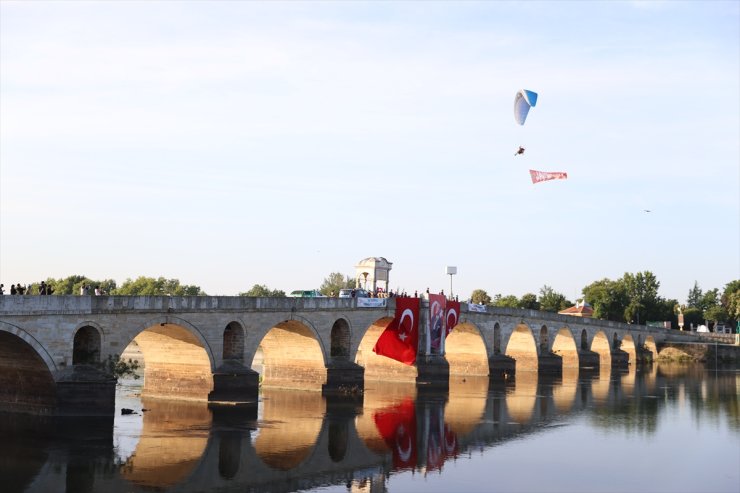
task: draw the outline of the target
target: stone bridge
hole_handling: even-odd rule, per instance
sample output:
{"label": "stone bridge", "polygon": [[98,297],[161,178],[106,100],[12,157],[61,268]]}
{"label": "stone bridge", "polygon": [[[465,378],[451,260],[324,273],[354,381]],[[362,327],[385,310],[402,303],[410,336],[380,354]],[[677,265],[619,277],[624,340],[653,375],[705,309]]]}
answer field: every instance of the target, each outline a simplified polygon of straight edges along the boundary
{"label": "stone bridge", "polygon": [[697,335],[658,328],[565,316],[546,312],[488,307],[486,312],[474,311],[463,302],[459,321],[439,353],[427,351],[428,302],[421,300],[419,348],[416,366],[407,366],[371,352],[376,340],[394,317],[395,299],[379,300],[378,306],[360,307],[357,299],[133,296],[0,296],[0,406],[5,409],[64,415],[112,415],[115,399],[115,380],[99,368],[110,358],[133,357],[142,363],[145,381],[143,395],[217,402],[256,402],[259,386],[324,390],[324,394],[361,391],[366,380],[413,381],[420,387],[447,387],[451,375],[506,377],[523,370],[558,374],[565,368],[622,368],[654,357],[665,343],[700,341]]}

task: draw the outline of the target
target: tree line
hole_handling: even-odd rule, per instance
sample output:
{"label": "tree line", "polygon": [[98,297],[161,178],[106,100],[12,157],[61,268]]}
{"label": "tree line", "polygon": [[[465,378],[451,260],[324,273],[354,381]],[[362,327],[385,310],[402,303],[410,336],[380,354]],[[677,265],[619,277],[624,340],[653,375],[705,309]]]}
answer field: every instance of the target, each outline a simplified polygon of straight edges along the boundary
{"label": "tree line", "polygon": [[[696,281],[689,292],[685,303],[661,297],[658,292],[660,283],[651,271],[625,273],[621,278],[614,280],[606,278],[593,282],[582,289],[582,298],[575,301],[588,303],[594,311],[593,317],[612,321],[641,324],[656,322],[670,321],[673,328],[678,328],[678,315],[682,313],[685,327],[695,326],[705,323],[730,323],[740,320],[740,279],[727,283],[722,291],[716,288],[703,292]],[[484,289],[474,289],[470,299],[474,303],[492,306],[521,308],[557,312],[574,304],[563,295],[555,291],[549,286],[545,285],[539,290],[539,296],[532,293],[525,293],[520,299],[513,295],[504,296],[496,293],[492,299]]]}
{"label": "tree line", "polygon": [[[658,292],[660,283],[651,271],[625,273],[621,278],[614,280],[606,278],[593,282],[582,289],[582,298],[575,301],[588,303],[594,311],[593,317],[620,322],[642,324],[655,321],[670,321],[672,327],[677,328],[679,312],[683,315],[685,327],[696,326],[705,322],[730,323],[740,320],[740,280],[734,280],[726,284],[722,290],[716,288],[703,292],[696,281],[689,291],[685,303],[661,297]],[[80,294],[83,285],[93,290],[96,286],[106,295],[144,295],[203,296],[207,295],[199,286],[183,284],[177,279],[158,278],[142,276],[135,279],[127,279],[119,287],[113,279],[93,280],[81,274],[58,279],[50,278],[44,282],[53,288],[54,295]],[[519,308],[557,312],[575,304],[548,285],[544,285],[537,294],[527,293],[522,296],[496,294],[492,297],[483,289],[475,289],[470,296],[470,302],[491,306]],[[351,276],[333,272],[324,279],[319,289],[325,295],[338,294],[340,289],[355,287],[355,281]],[[259,297],[285,297],[286,293],[263,284],[255,284],[248,291],[240,292],[238,296]],[[31,284],[31,292],[38,292],[38,284]]]}

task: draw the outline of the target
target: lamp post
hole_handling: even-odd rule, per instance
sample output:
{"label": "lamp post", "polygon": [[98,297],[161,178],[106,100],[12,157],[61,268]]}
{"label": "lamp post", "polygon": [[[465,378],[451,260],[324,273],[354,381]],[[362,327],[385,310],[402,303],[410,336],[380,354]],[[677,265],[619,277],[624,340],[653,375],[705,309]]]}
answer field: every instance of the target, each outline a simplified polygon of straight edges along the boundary
{"label": "lamp post", "polygon": [[454,299],[453,295],[452,284],[452,276],[456,274],[457,274],[457,267],[455,266],[447,266],[445,270],[445,273],[450,276],[450,299]]}

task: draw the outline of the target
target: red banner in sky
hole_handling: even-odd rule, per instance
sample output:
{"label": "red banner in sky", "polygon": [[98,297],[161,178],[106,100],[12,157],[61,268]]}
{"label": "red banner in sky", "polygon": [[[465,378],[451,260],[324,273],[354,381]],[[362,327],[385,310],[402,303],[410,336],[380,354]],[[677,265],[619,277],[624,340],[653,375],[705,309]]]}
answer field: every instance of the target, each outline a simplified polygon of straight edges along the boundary
{"label": "red banner in sky", "polygon": [[373,350],[376,354],[385,356],[409,365],[415,364],[418,342],[419,298],[396,297],[395,317],[379,337]]}
{"label": "red banner in sky", "polygon": [[549,172],[533,170],[529,170],[533,184],[544,181],[552,180],[557,179],[567,179],[567,172]]}
{"label": "red banner in sky", "polygon": [[457,301],[448,301],[446,302],[445,317],[446,337],[452,331],[454,327],[458,324],[460,312],[460,303]]}

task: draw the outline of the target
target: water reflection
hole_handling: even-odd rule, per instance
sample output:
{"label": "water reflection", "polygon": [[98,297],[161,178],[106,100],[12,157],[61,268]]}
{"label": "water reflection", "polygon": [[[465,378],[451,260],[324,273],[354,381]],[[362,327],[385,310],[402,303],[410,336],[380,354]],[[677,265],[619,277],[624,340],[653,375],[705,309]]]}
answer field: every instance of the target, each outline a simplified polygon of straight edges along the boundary
{"label": "water reflection", "polygon": [[374,384],[369,381],[364,395],[326,398],[315,392],[263,390],[258,407],[220,407],[211,409],[205,404],[133,398],[123,401],[137,413],[108,420],[58,420],[10,414],[0,421],[0,477],[4,478],[3,491],[57,491],[80,492],[103,491],[295,491],[334,486],[358,490],[385,491],[393,477],[407,470],[425,474],[434,470],[442,482],[447,462],[512,443],[582,417],[594,428],[647,435],[655,434],[664,409],[687,410],[696,422],[727,423],[736,444],[740,433],[739,376],[736,372],[709,372],[697,367],[654,367],[614,373],[601,371],[564,371],[561,376],[548,378],[533,372],[519,372],[514,379],[498,381],[482,377],[451,379],[448,394],[419,392],[414,384]]}

